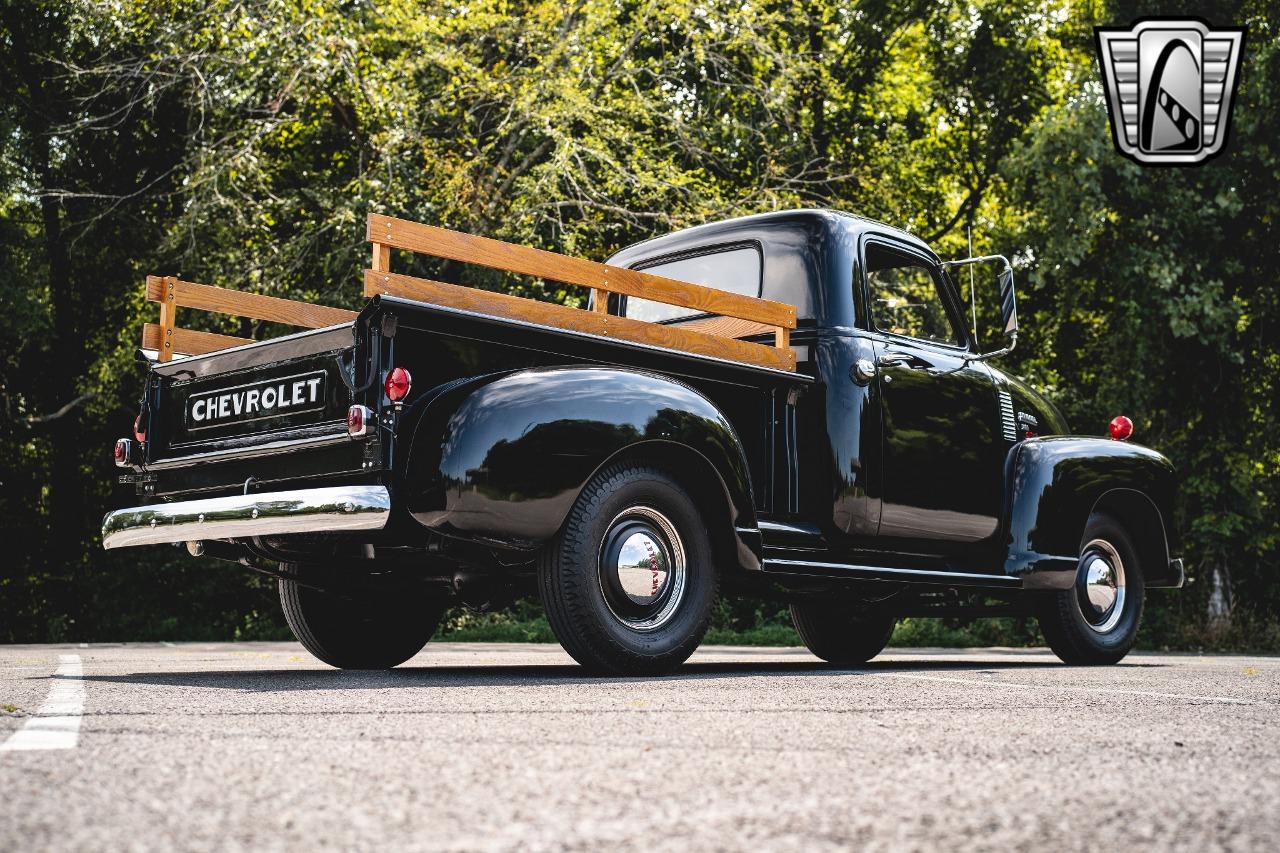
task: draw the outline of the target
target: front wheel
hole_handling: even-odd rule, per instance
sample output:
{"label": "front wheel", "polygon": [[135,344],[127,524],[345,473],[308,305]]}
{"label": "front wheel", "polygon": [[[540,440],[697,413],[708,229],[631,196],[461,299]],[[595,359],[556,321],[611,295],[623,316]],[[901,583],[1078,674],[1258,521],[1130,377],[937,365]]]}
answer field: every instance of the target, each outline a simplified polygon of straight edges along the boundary
{"label": "front wheel", "polygon": [[874,610],[859,612],[855,608],[823,603],[792,603],[790,610],[794,626],[808,649],[816,656],[832,664],[850,666],[865,663],[880,653],[888,643],[897,621],[891,613]]}
{"label": "front wheel", "polygon": [[583,489],[568,516],[557,541],[545,550],[539,568],[540,590],[551,629],[568,654],[594,674],[652,675],[669,672],[686,660],[700,642],[708,626],[718,590],[707,527],[694,503],[673,477],[658,468],[624,462],[605,469]]}
{"label": "front wheel", "polygon": [[1096,512],[1089,518],[1083,535],[1076,577],[1072,588],[1049,594],[1040,604],[1039,622],[1046,641],[1057,656],[1067,664],[1082,665],[1113,664],[1122,659],[1135,643],[1144,606],[1144,581],[1138,554],[1127,531],[1114,516]]}
{"label": "front wheel", "polygon": [[389,669],[408,660],[424,647],[435,631],[446,607],[444,599],[426,590],[415,588],[387,590],[355,589],[339,593],[316,588],[314,584],[327,576],[314,567],[303,564],[281,566],[298,580],[279,579],[279,594],[285,618],[295,637],[312,655],[331,666],[347,669]]}

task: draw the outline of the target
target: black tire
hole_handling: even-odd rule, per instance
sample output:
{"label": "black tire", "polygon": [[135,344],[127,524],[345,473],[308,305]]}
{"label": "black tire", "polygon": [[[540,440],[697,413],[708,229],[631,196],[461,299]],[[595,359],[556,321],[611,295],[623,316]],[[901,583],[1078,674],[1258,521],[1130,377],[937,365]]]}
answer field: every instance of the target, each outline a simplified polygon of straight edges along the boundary
{"label": "black tire", "polygon": [[[1141,564],[1132,540],[1118,519],[1105,513],[1096,513],[1090,516],[1082,536],[1076,582],[1071,589],[1051,593],[1040,602],[1039,624],[1049,646],[1063,662],[1074,665],[1103,665],[1117,663],[1129,652],[1136,640],[1144,607],[1145,589]],[[1118,559],[1123,597],[1116,600],[1106,612],[1098,612],[1091,602],[1081,579],[1087,577],[1094,555],[1109,562]]]}
{"label": "black tire", "polygon": [[378,670],[391,668],[410,659],[423,648],[436,629],[446,607],[443,598],[424,591],[400,589],[385,591],[357,590],[332,593],[304,585],[323,576],[318,571],[305,565],[285,564],[281,569],[298,577],[300,581],[280,579],[278,583],[281,604],[287,622],[297,640],[316,658],[336,668]]}
{"label": "black tire", "polygon": [[[585,486],[569,514],[556,541],[544,550],[539,566],[539,584],[550,627],[565,650],[592,674],[653,675],[671,672],[694,652],[708,628],[719,585],[706,524],[695,504],[672,476],[656,467],[623,462],[602,471]],[[653,560],[640,570],[651,573],[653,586],[631,598],[620,579],[624,552],[638,540]],[[627,578],[636,578],[634,566]],[[683,553],[683,564],[674,555]]]}
{"label": "black tire", "polygon": [[793,623],[805,646],[816,656],[832,664],[848,666],[866,663],[880,653],[888,643],[896,624],[896,618],[890,613],[875,610],[859,611],[852,605],[843,607],[824,603],[792,603],[790,610]]}

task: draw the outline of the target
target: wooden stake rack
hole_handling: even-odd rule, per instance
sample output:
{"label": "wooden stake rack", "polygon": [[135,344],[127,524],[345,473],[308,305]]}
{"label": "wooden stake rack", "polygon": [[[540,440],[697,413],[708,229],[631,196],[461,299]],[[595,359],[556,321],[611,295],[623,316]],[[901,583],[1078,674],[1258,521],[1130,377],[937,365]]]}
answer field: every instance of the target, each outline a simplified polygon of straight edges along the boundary
{"label": "wooden stake rack", "polygon": [[254,342],[250,339],[187,329],[177,326],[176,317],[178,307],[197,309],[247,318],[308,328],[317,328],[353,321],[358,313],[353,311],[189,282],[170,276],[146,276],[146,299],[160,304],[159,324],[144,323],[141,348],[156,351],[160,361],[169,361],[176,355],[202,354]]}
{"label": "wooden stake rack", "polygon": [[[372,268],[365,271],[364,296],[391,295],[416,301],[773,368],[794,371],[797,360],[789,344],[790,331],[796,327],[795,307],[641,272],[372,213],[367,219],[367,238],[372,244]],[[162,362],[178,354],[199,354],[252,342],[246,339],[179,328],[176,323],[176,308],[193,308],[314,329],[353,320],[356,312],[191,283],[171,277],[147,277],[147,300],[160,303],[160,323],[144,325],[143,348],[156,350]],[[590,288],[593,292],[593,310],[584,310],[395,273],[390,268],[392,248]],[[675,325],[658,324],[608,314],[609,293],[634,296],[715,316]],[[775,336],[773,346],[738,339],[770,332]]]}

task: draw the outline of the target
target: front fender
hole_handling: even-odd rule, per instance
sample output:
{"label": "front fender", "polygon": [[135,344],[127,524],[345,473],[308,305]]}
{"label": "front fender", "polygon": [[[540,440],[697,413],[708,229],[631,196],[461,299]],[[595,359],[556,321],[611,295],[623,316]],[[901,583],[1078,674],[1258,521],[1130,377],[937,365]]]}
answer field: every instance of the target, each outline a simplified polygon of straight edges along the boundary
{"label": "front fender", "polygon": [[1169,585],[1168,525],[1172,519],[1175,479],[1172,465],[1162,454],[1139,445],[1093,437],[1056,436],[1022,441],[1011,450],[1007,465],[1008,497],[1006,511],[1007,546],[1006,573],[1021,578],[1027,588],[1067,588],[1074,582],[1081,536],[1090,513],[1104,503],[1135,506],[1135,536],[1152,546],[1143,550],[1153,557],[1147,564],[1148,586]]}
{"label": "front fender", "polygon": [[617,368],[543,368],[498,375],[479,387],[469,384],[434,401],[417,424],[406,470],[399,479],[406,509],[420,524],[444,534],[479,537],[520,547],[534,546],[555,536],[582,487],[601,466],[622,452],[648,442],[659,455],[665,448],[701,456],[728,500],[731,527],[756,526],[744,447],[726,418],[707,398],[685,385],[661,376]]}

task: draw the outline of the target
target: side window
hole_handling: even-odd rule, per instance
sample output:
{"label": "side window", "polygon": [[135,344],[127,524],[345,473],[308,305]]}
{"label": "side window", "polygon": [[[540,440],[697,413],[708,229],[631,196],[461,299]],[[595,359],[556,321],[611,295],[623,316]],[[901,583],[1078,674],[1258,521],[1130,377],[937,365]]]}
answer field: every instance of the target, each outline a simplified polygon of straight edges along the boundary
{"label": "side window", "polygon": [[865,249],[865,266],[872,324],[877,330],[918,339],[951,345],[959,345],[963,342],[946,310],[936,271],[915,257],[870,242]]}
{"label": "side window", "polygon": [[[681,281],[697,284],[744,295],[759,296],[761,281],[761,260],[759,251],[753,247],[737,247],[722,251],[690,257],[650,266],[639,267],[642,271]],[[671,322],[699,315],[699,310],[678,307],[629,296],[626,301],[625,316],[650,322]]]}

